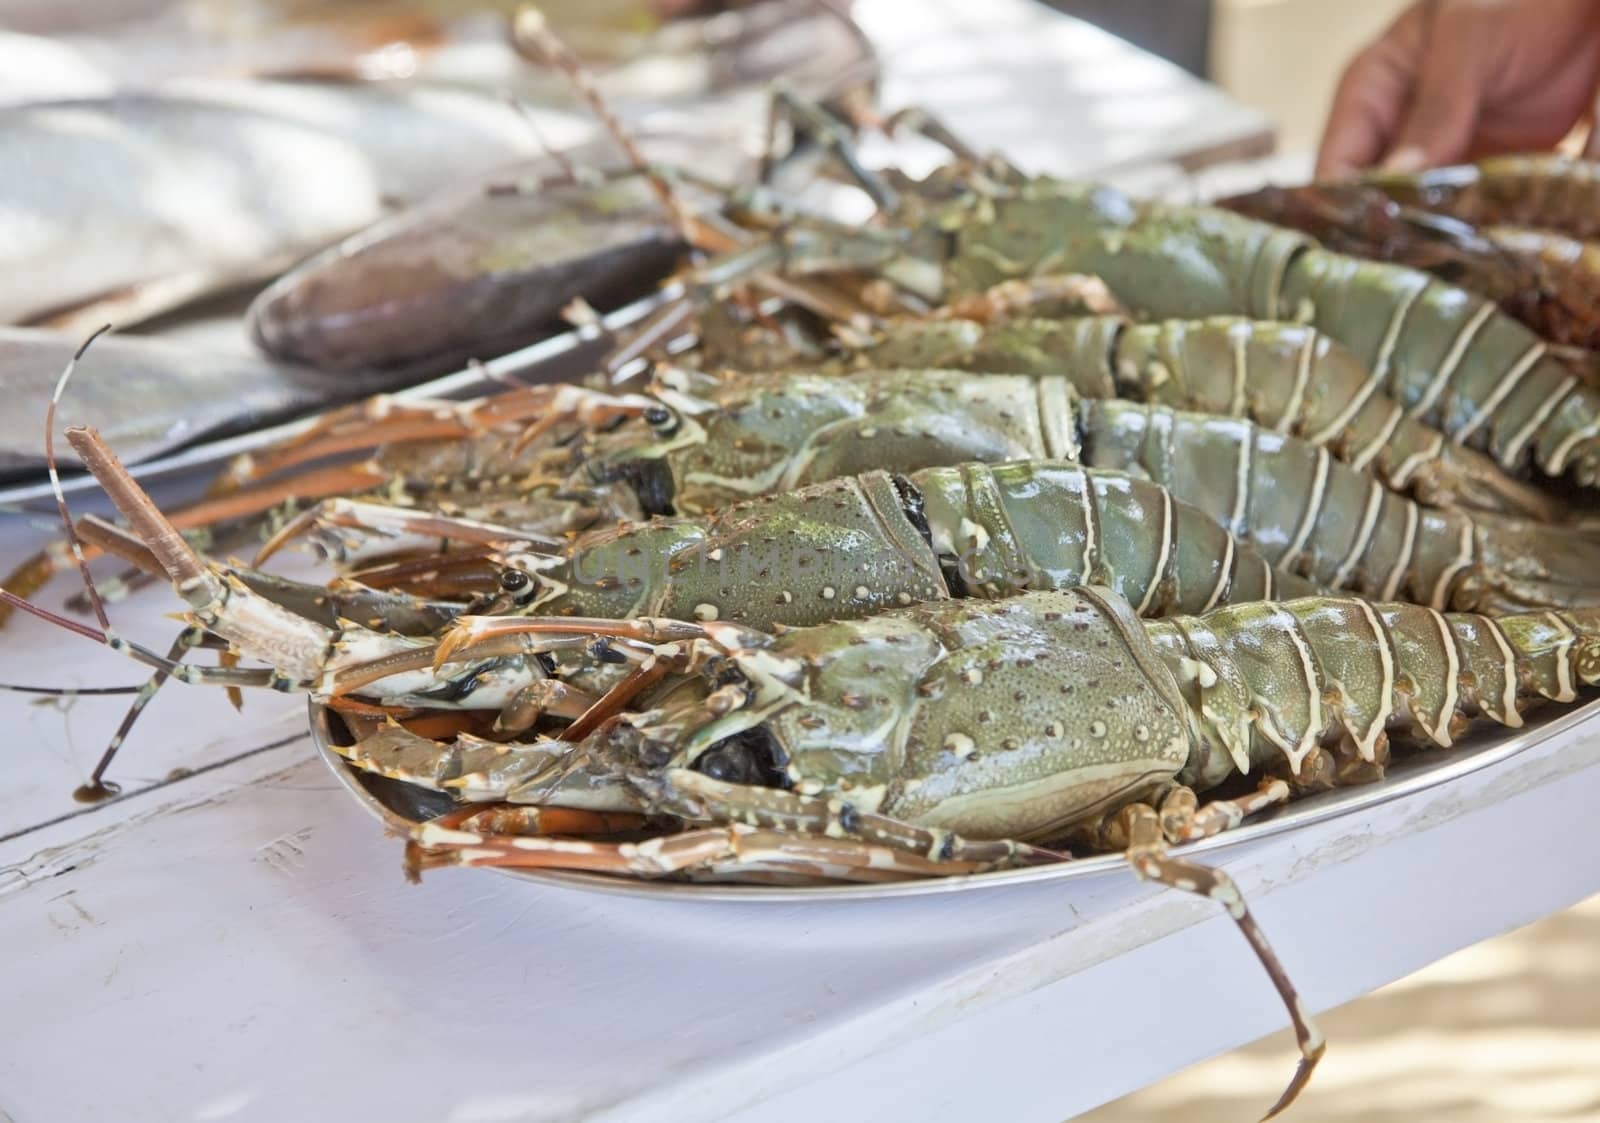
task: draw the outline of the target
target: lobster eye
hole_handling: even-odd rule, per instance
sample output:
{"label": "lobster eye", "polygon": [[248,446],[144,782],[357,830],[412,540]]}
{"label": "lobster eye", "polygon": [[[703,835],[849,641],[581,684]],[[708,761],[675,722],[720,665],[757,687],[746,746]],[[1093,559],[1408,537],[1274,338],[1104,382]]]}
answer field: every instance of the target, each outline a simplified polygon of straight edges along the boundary
{"label": "lobster eye", "polygon": [[759,782],[761,771],[751,754],[738,745],[722,745],[706,751],[695,763],[694,769],[711,778],[725,783],[752,784]]}
{"label": "lobster eye", "polygon": [[502,571],[499,577],[499,584],[504,593],[512,597],[514,602],[520,605],[530,603],[540,590],[537,580],[529,574],[519,569],[509,568]]}
{"label": "lobster eye", "polygon": [[587,645],[586,652],[600,664],[621,665],[628,662],[627,657],[621,652],[617,650],[611,640],[606,637],[598,637]]}
{"label": "lobster eye", "polygon": [[520,569],[510,568],[501,572],[499,579],[501,588],[507,593],[515,593],[526,588],[530,582],[529,576]]}
{"label": "lobster eye", "polygon": [[764,728],[757,727],[727,738],[702,753],[691,765],[691,769],[721,782],[782,789],[789,787],[789,780],[783,768],[787,756]]}
{"label": "lobster eye", "polygon": [[675,412],[665,406],[655,405],[645,409],[642,414],[643,420],[660,435],[669,436],[676,432],[679,426],[679,422]]}

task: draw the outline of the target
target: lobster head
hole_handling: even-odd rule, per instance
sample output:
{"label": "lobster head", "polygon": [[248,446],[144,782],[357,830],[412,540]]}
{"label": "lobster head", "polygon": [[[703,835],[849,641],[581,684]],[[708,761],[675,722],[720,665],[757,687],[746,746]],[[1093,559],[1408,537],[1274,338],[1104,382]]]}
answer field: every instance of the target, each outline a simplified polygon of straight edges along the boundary
{"label": "lobster head", "polygon": [[1002,601],[941,602],[767,637],[743,629],[708,627],[719,657],[707,660],[687,706],[681,693],[638,731],[670,752],[656,759],[751,787],[779,787],[848,802],[852,807],[976,838],[1043,839],[1060,833],[1169,779],[1188,761],[1184,703],[1127,604],[1106,590],[1029,593]]}

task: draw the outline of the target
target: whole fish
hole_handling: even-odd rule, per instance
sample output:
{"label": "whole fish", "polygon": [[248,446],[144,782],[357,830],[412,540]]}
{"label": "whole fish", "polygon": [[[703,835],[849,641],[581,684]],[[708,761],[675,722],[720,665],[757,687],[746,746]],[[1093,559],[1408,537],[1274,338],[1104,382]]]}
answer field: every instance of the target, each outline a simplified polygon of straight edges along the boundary
{"label": "whole fish", "polygon": [[[135,464],[201,439],[221,436],[286,419],[322,406],[382,390],[394,380],[362,375],[332,380],[323,375],[256,356],[205,350],[163,340],[111,335],[95,342],[80,360],[59,406],[57,436],[69,424],[91,424],[107,434],[126,463]],[[82,342],[80,337],[30,328],[0,327],[0,388],[7,406],[0,414],[0,473],[14,477],[35,473],[44,467],[44,424],[52,394],[69,359]],[[70,447],[58,439],[58,455],[63,464],[76,462]]]}
{"label": "whole fish", "polygon": [[196,296],[274,274],[311,252],[379,218],[388,206],[422,197],[458,177],[467,178],[539,150],[540,140],[513,107],[479,95],[272,83],[205,83],[206,95],[140,94],[93,100],[15,106],[0,111],[0,322],[30,322],[107,297],[117,297],[109,312],[91,308],[71,327],[111,317],[123,325],[177,306]]}
{"label": "whole fish", "polygon": [[387,219],[300,265],[264,291],[251,307],[250,326],[259,345],[270,354],[328,371],[375,367],[449,369],[469,358],[489,358],[530,342],[560,325],[559,311],[577,296],[604,310],[644,294],[671,270],[684,246],[643,176],[628,172],[596,185],[568,180],[498,191],[481,188]]}
{"label": "whole fish", "polygon": [[[324,369],[403,368],[414,371],[453,369],[469,358],[489,358],[536,340],[560,325],[559,312],[575,297],[605,311],[646,293],[671,270],[683,248],[680,236],[644,175],[626,171],[601,145],[567,154],[576,175],[551,158],[506,170],[485,183],[448,191],[413,209],[386,219],[303,263],[262,292],[250,308],[249,322],[257,342],[271,355]],[[742,178],[754,168],[734,134],[644,135],[637,140],[650,161],[693,166],[701,174],[727,182]]]}

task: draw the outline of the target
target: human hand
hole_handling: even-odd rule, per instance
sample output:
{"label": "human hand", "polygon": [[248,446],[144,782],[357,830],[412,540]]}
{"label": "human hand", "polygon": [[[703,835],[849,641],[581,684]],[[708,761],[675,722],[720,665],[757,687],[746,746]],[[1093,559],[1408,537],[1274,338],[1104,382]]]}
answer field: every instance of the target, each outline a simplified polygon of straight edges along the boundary
{"label": "human hand", "polygon": [[1384,33],[1351,61],[1342,75],[1318,153],[1316,173],[1319,178],[1344,175],[1375,164],[1403,172],[1495,153],[1548,149],[1558,142],[1588,112],[1600,75],[1600,0],[1419,0],[1406,9]]}

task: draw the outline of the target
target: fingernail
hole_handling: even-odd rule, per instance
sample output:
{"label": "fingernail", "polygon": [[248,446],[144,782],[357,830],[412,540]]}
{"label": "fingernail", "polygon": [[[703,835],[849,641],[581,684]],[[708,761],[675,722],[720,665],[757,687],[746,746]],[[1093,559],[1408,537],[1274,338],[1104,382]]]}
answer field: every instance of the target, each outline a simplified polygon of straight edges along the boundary
{"label": "fingernail", "polygon": [[1396,149],[1384,160],[1383,167],[1387,170],[1409,173],[1419,171],[1428,166],[1428,159],[1425,153],[1419,146],[1407,145]]}

